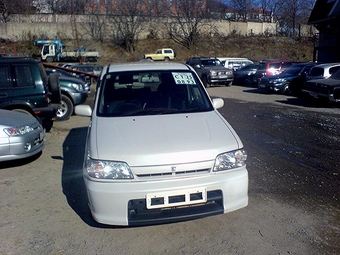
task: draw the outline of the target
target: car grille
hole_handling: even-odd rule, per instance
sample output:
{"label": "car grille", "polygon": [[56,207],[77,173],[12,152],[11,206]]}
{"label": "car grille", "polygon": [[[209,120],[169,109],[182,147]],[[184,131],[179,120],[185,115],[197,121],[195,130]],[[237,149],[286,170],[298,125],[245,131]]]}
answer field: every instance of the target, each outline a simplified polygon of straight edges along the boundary
{"label": "car grille", "polygon": [[170,178],[174,177],[174,178],[186,176],[190,176],[204,174],[209,173],[211,169],[209,168],[205,168],[207,169],[199,169],[182,171],[158,173],[142,174],[137,174],[137,177],[140,179],[155,179],[162,178],[160,179],[166,178]]}

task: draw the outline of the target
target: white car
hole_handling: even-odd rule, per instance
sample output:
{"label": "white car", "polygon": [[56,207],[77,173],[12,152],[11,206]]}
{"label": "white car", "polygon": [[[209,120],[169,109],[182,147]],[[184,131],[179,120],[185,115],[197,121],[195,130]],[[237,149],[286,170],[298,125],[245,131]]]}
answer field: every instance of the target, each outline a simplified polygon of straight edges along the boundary
{"label": "white car", "polygon": [[306,77],[306,80],[323,79],[328,79],[333,73],[337,72],[340,68],[340,62],[338,63],[329,63],[319,64],[312,67]]}
{"label": "white car", "polygon": [[43,128],[36,118],[35,119],[32,115],[21,112],[0,109],[0,162],[3,161],[15,160],[29,157],[34,155],[42,151],[44,147],[44,142],[45,132]]}
{"label": "white car", "polygon": [[144,225],[174,222],[230,212],[248,206],[248,172],[246,168],[247,155],[240,139],[231,126],[216,109],[224,106],[221,98],[210,99],[200,79],[191,67],[184,64],[168,62],[139,62],[137,63],[114,64],[104,67],[98,84],[93,111],[88,105],[77,105],[75,111],[77,115],[92,116],[88,132],[84,163],[84,178],[92,217],[98,222],[113,225]]}

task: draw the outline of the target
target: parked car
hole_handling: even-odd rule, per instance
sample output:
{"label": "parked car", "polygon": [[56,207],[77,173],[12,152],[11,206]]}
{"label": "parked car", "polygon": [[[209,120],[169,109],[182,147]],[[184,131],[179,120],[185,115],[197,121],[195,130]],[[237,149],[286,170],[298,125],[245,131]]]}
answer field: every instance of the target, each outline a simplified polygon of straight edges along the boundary
{"label": "parked car", "polygon": [[261,78],[258,87],[260,89],[273,92],[279,92],[283,94],[293,94],[291,93],[299,94],[303,85],[306,80],[306,76],[311,68],[315,65],[311,61],[306,63],[298,63],[292,65],[280,74],[271,76],[265,76]]}
{"label": "parked car", "polygon": [[233,70],[223,66],[219,59],[215,58],[197,57],[186,59],[186,63],[195,69],[202,81],[205,87],[210,87],[210,85],[221,84],[228,86],[232,85],[233,79],[234,79]]}
{"label": "parked car", "polygon": [[34,155],[42,151],[44,147],[44,142],[45,132],[43,128],[37,119],[30,114],[16,110],[6,110],[0,109],[0,162],[4,161],[15,160],[29,157]]}
{"label": "parked car", "polygon": [[340,63],[323,63],[325,64],[320,64],[313,66],[307,76],[307,80],[320,79],[326,79],[328,78],[334,73],[340,69]]}
{"label": "parked car", "polygon": [[259,83],[261,78],[265,76],[270,76],[280,74],[294,63],[298,63],[297,61],[287,60],[264,60],[259,63],[259,66],[254,76],[254,82],[257,86]]}
{"label": "parked car", "polygon": [[75,105],[82,104],[85,102],[90,92],[90,85],[82,80],[65,74],[62,75],[60,74],[62,70],[54,69],[46,69],[47,74],[55,73],[59,73],[59,80],[61,92],[61,102],[58,108],[56,116],[58,121],[67,120],[73,114]]}
{"label": "parked car", "polygon": [[90,85],[91,83],[91,77],[88,75],[86,73],[98,75],[99,76],[103,68],[101,65],[97,64],[77,64],[70,67],[73,70],[84,72],[84,74],[73,74],[79,78],[83,79],[84,81],[89,83]]}
{"label": "parked car", "polygon": [[225,67],[232,69],[235,71],[242,67],[243,67],[250,64],[254,64],[253,61],[250,60],[246,58],[233,58],[227,57],[229,58],[223,57],[218,57],[218,58]]}
{"label": "parked car", "polygon": [[259,64],[249,64],[247,65],[242,67],[234,71],[234,79],[233,84],[242,85],[246,85],[248,86],[253,84],[253,78],[259,66]]}
{"label": "parked car", "polygon": [[327,79],[315,79],[306,81],[303,87],[302,91],[308,95],[314,98],[325,100],[330,103],[339,103],[340,101],[340,70],[339,70],[334,73]]}
{"label": "parked car", "polygon": [[42,63],[35,59],[24,57],[14,57],[0,56],[0,108],[3,109],[13,110],[15,109],[28,112],[33,116],[37,118],[46,130],[48,132],[53,125],[53,121],[54,119],[61,100],[61,93],[58,75],[52,74],[48,76]]}
{"label": "parked car", "polygon": [[91,212],[95,220],[101,223],[116,225],[138,225],[174,222],[230,212],[245,207],[248,202],[248,173],[246,167],[247,154],[239,137],[230,125],[216,109],[223,107],[223,98],[210,99],[194,69],[187,65],[173,62],[136,62],[138,63],[112,64],[104,67],[97,90],[93,109],[88,105],[78,105],[75,110],[76,114],[91,116],[91,124],[88,131],[84,163],[84,178]]}
{"label": "parked car", "polygon": [[143,59],[146,59],[156,61],[165,61],[174,60],[176,57],[176,53],[173,49],[169,48],[164,48],[160,49],[157,49],[155,53],[147,53],[143,55]]}

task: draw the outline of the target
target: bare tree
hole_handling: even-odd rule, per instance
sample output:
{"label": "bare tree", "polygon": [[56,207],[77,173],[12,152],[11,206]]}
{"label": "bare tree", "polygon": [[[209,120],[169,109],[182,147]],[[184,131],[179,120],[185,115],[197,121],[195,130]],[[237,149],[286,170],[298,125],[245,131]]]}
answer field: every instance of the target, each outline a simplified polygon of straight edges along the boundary
{"label": "bare tree", "polygon": [[238,21],[247,21],[249,17],[249,13],[250,11],[253,7],[253,0],[230,0],[230,3],[235,13],[235,20]]}
{"label": "bare tree", "polygon": [[[102,43],[103,43],[105,38],[106,32],[106,15],[102,15],[98,13],[100,13],[99,7],[96,5],[92,6],[91,5],[88,9],[89,18],[89,22],[84,26],[85,29],[92,38],[93,39]],[[109,6],[108,7],[108,13],[110,13],[110,11]]]}
{"label": "bare tree", "polygon": [[140,34],[143,29],[143,27],[148,19],[146,9],[143,3],[139,0],[117,0],[116,5],[113,9],[113,13],[109,15],[110,22],[112,25],[112,32],[113,42],[118,45],[124,48],[128,52],[134,52]]}
{"label": "bare tree", "polygon": [[12,14],[24,14],[22,15],[34,13],[34,8],[31,0],[0,0],[0,9],[1,21],[4,22],[8,22],[9,20],[9,16]]}
{"label": "bare tree", "polygon": [[50,6],[52,13],[57,14],[76,14],[74,15],[84,14],[85,5],[85,1],[83,0],[47,0],[46,3],[47,4]]}
{"label": "bare tree", "polygon": [[208,14],[207,9],[203,1],[191,0],[178,0],[176,6],[169,6],[168,10],[171,16],[165,24],[169,37],[175,42],[189,49],[193,49],[197,44],[203,34],[213,29],[213,23],[208,21]]}

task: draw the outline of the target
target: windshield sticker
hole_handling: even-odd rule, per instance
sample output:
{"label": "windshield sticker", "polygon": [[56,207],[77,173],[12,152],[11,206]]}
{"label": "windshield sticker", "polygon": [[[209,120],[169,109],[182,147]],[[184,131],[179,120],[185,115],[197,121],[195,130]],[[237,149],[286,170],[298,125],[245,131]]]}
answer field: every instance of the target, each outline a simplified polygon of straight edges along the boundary
{"label": "windshield sticker", "polygon": [[192,74],[193,73],[175,73],[173,72],[172,74],[174,78],[176,84],[192,84],[192,85],[196,84],[195,80]]}

